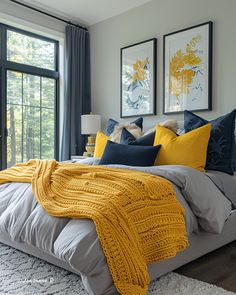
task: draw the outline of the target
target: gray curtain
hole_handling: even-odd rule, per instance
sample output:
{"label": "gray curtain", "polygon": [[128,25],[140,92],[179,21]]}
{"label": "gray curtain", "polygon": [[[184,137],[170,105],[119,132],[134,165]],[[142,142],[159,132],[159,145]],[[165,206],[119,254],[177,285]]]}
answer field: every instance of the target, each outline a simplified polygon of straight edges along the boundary
{"label": "gray curtain", "polygon": [[91,107],[90,73],[90,51],[89,32],[87,31],[71,25],[67,25],[66,28],[65,55],[65,88],[64,111],[64,116],[62,140],[61,153],[61,160],[69,160],[71,155],[82,155],[85,144],[85,136],[81,136],[81,115],[90,113]]}

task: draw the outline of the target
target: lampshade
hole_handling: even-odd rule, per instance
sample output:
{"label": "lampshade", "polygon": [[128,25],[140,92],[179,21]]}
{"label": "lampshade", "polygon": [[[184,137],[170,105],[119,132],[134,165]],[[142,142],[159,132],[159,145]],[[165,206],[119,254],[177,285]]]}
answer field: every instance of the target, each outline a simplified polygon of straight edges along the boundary
{"label": "lampshade", "polygon": [[92,135],[98,133],[96,132],[101,130],[101,117],[100,115],[92,114],[81,115],[81,134],[88,135]]}

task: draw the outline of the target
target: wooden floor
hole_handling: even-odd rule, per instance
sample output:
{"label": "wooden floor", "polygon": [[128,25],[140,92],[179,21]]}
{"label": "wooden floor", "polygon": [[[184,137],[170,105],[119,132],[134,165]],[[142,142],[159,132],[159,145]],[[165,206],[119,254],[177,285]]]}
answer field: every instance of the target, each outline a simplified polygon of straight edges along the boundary
{"label": "wooden floor", "polygon": [[236,241],[235,241],[215,251],[200,258],[195,261],[188,264],[180,268],[176,271],[180,274],[200,280],[206,282],[216,285],[225,289],[226,290],[236,292]]}

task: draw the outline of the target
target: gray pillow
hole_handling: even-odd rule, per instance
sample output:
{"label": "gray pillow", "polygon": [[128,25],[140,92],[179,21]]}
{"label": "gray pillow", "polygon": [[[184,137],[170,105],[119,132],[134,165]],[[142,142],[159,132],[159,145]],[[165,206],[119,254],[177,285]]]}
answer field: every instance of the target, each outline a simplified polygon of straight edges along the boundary
{"label": "gray pillow", "polygon": [[234,209],[236,209],[236,185],[235,176],[234,176],[218,171],[207,170],[206,176],[207,174],[215,184],[226,197],[232,202],[233,208]]}

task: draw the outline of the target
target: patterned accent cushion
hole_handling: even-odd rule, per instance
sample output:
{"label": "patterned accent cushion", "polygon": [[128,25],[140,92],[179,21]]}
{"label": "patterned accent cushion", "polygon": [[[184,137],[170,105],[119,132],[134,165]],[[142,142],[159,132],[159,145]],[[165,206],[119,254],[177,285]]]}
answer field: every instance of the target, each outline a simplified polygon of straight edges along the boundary
{"label": "patterned accent cushion", "polygon": [[[113,132],[116,125],[119,125],[119,122],[110,118],[107,123],[106,131],[106,135],[110,136]],[[141,117],[139,118],[129,124],[133,123],[137,125],[142,131],[143,129],[143,118]]]}
{"label": "patterned accent cushion", "polygon": [[124,123],[126,124],[121,124],[115,125],[114,130],[110,136],[110,140],[117,143],[120,143],[122,131],[124,127],[125,128],[136,138],[138,138],[142,136],[143,134],[142,130],[134,123]]}
{"label": "patterned accent cushion", "polygon": [[110,136],[114,130],[115,126],[118,124],[120,124],[115,120],[114,120],[111,118],[110,117],[107,123],[106,131],[106,135]]}
{"label": "patterned accent cushion", "polygon": [[207,157],[206,170],[215,170],[224,172],[229,174],[233,174],[233,165],[232,161],[233,155],[233,151],[235,139],[235,120],[236,110],[234,110],[230,113],[210,121],[204,119],[196,115],[191,112],[186,110],[184,113],[184,126],[185,132],[188,132],[199,127],[209,123],[210,122],[212,124],[211,135],[208,146]]}

